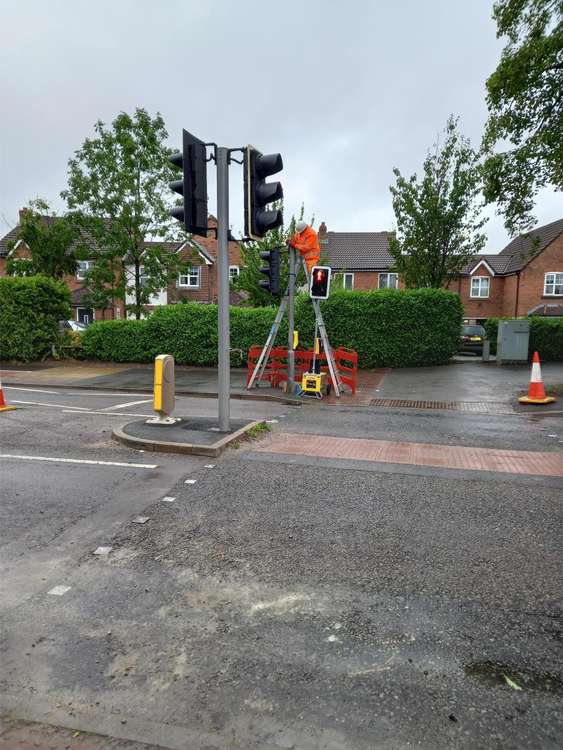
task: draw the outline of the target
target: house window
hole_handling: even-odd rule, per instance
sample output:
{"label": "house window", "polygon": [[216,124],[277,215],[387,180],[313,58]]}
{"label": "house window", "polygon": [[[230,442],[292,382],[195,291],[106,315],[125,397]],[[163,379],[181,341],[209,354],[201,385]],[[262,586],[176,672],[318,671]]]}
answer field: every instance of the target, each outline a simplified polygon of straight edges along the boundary
{"label": "house window", "polygon": [[139,283],[140,287],[145,287],[148,285],[149,281],[148,275],[145,273],[145,269],[144,266],[139,266]]}
{"label": "house window", "polygon": [[86,308],[78,307],[77,310],[77,321],[86,325],[88,325],[94,321],[95,317],[94,310],[91,308]]}
{"label": "house window", "polygon": [[343,276],[343,289],[345,290],[352,291],[354,287],[354,274],[352,273],[344,273]]}
{"label": "house window", "polygon": [[77,263],[76,278],[79,280],[84,280],[87,272],[94,265],[94,261],[89,260],[81,261],[80,259]]}
{"label": "house window", "polygon": [[398,289],[398,273],[379,273],[379,289],[383,289],[387,288],[392,289]]}
{"label": "house window", "polygon": [[196,266],[189,269],[187,273],[179,275],[178,282],[178,287],[189,288],[200,288],[201,266]]}
{"label": "house window", "polygon": [[233,265],[229,267],[229,278],[231,282],[238,278],[240,274],[240,270],[239,266]]}
{"label": "house window", "polygon": [[544,296],[563,296],[563,272],[549,272],[545,274],[544,291]]}
{"label": "house window", "polygon": [[490,277],[479,276],[471,278],[471,283],[470,298],[488,298],[490,295]]}

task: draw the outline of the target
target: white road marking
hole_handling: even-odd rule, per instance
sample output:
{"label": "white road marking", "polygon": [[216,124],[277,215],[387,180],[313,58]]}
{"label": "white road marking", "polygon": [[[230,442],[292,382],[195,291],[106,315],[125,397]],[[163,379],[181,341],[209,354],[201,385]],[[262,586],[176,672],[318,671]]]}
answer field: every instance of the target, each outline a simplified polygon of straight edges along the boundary
{"label": "white road marking", "polygon": [[174,502],[176,498],[171,496],[166,496],[162,498],[162,502]]}
{"label": "white road marking", "polygon": [[142,516],[138,516],[132,520],[133,523],[140,524],[145,524],[149,519],[149,517]]}
{"label": "white road marking", "polygon": [[78,407],[70,406],[67,404],[62,405],[62,404],[47,403],[43,402],[27,401],[16,400],[12,399],[11,402],[13,403],[35,405],[66,409],[73,411],[81,411],[85,412],[90,411],[89,408],[83,407]]}
{"label": "white road marking", "polygon": [[98,390],[89,390],[80,388],[82,389],[71,391],[60,391],[65,395],[71,396],[82,395],[86,395],[110,397],[124,397],[126,394],[128,397],[149,396],[150,392],[113,392],[115,393]]}
{"label": "white road marking", "polygon": [[190,484],[188,485],[194,484],[198,481],[195,479],[186,479],[184,482],[184,484]]}
{"label": "white road marking", "polygon": [[[134,413],[118,412],[114,413],[105,411],[86,410],[83,414],[101,415],[105,416],[118,417],[127,416],[148,418],[152,418],[156,415],[152,414],[144,414]],[[79,409],[70,407],[62,410],[63,413],[75,413]]]}
{"label": "white road marking", "polygon": [[130,402],[128,402],[116,405],[110,406],[105,408],[104,411],[106,411],[124,408],[151,402],[154,399],[146,399]]}
{"label": "white road marking", "polygon": [[268,424],[277,424],[278,422],[278,420],[276,419],[269,419],[264,421]]}
{"label": "white road marking", "polygon": [[5,390],[11,390],[22,391],[42,393],[51,394],[57,395],[57,391],[29,388],[21,387],[7,386],[3,386]]}
{"label": "white road marking", "polygon": [[216,465],[214,464],[209,464],[205,465],[205,468],[209,468],[210,469],[215,468]]}
{"label": "white road marking", "polygon": [[107,555],[112,551],[112,547],[110,546],[100,546],[94,550],[93,554],[96,555],[102,556]]}
{"label": "white road marking", "polygon": [[47,594],[57,596],[61,596],[71,589],[71,587],[69,586],[61,585],[57,585],[47,592]]}
{"label": "white road marking", "polygon": [[138,468],[153,469],[158,468],[158,464],[143,464],[127,462],[117,462],[94,460],[51,457],[44,457],[13,454],[0,454],[0,459],[10,459],[31,460],[51,462],[58,462],[78,464],[93,465],[113,466],[131,468]]}

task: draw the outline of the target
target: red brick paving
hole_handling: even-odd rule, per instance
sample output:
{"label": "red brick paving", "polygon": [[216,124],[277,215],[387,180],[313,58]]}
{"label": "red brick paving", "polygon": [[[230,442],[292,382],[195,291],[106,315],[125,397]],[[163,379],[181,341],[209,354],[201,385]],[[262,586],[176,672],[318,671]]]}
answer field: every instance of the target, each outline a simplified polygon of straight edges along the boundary
{"label": "red brick paving", "polygon": [[563,453],[555,452],[548,453],[419,443],[299,434],[276,433],[262,446],[255,448],[256,451],[338,459],[345,459],[449,468],[547,476],[563,477]]}

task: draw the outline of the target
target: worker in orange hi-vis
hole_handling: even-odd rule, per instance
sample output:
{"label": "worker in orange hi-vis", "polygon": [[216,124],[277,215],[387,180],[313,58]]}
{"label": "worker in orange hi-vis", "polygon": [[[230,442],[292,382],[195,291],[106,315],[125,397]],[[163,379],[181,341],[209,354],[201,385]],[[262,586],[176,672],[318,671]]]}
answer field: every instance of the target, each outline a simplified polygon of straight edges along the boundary
{"label": "worker in orange hi-vis", "polygon": [[320,258],[320,247],[317,234],[313,228],[304,221],[299,221],[296,225],[296,231],[289,241],[290,245],[299,251],[305,262],[309,274],[314,266],[319,264]]}

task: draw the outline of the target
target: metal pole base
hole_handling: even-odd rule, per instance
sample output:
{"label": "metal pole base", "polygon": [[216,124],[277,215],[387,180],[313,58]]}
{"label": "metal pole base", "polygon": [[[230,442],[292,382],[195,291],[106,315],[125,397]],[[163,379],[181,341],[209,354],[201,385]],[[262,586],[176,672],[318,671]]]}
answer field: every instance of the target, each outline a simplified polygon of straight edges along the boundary
{"label": "metal pole base", "polygon": [[146,424],[163,425],[163,426],[176,424],[178,420],[172,417],[164,416],[160,414],[145,421]]}

